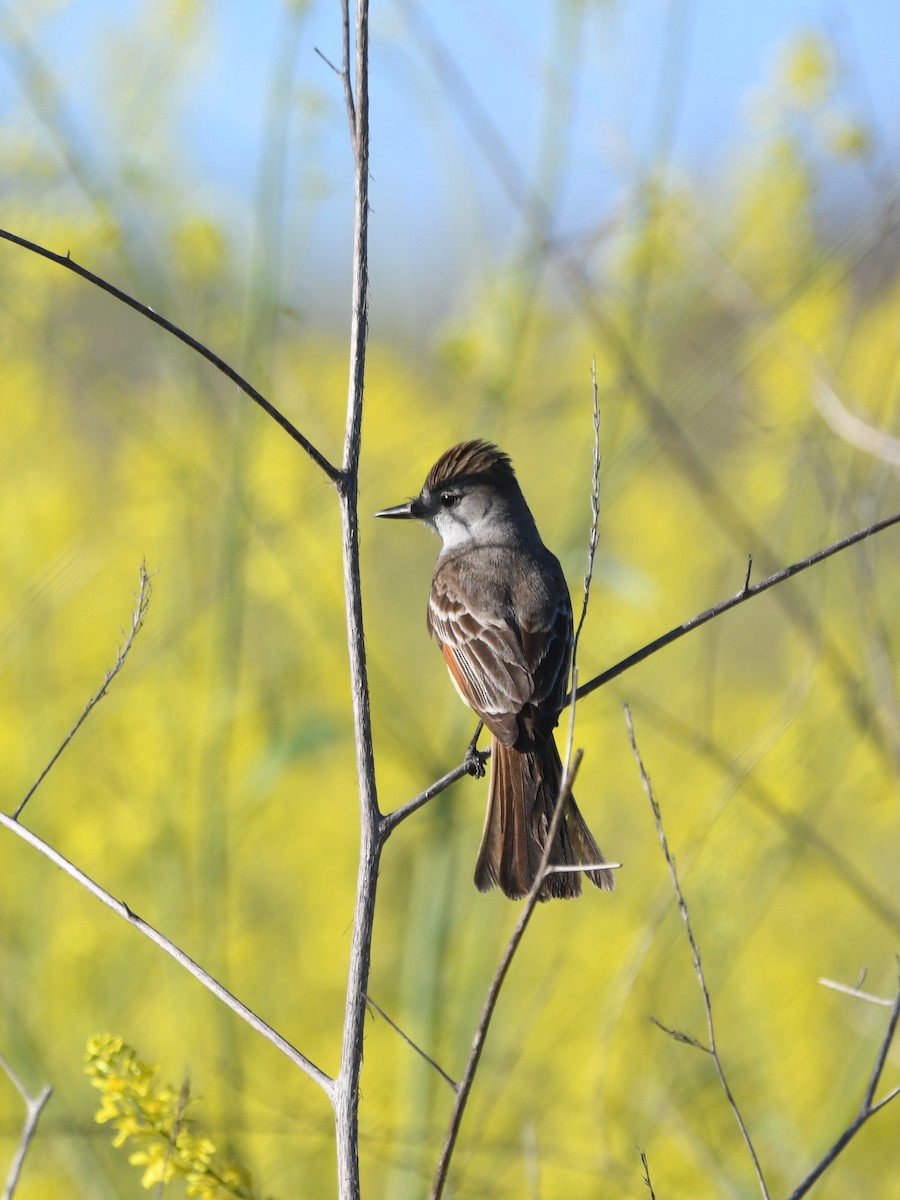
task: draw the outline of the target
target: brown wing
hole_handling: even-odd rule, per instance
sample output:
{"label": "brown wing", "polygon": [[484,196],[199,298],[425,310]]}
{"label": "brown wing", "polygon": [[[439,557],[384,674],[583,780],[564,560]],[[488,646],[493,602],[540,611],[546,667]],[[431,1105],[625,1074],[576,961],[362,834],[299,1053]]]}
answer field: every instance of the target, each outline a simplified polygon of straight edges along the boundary
{"label": "brown wing", "polygon": [[502,743],[514,745],[523,731],[519,717],[526,708],[539,735],[546,738],[555,725],[565,692],[572,624],[571,607],[561,570],[557,566],[558,580],[554,579],[549,601],[536,604],[533,596],[498,600],[499,589],[493,591],[477,616],[462,596],[458,574],[451,570],[437,570],[426,616],[429,632],[438,642],[455,685],[464,700]]}

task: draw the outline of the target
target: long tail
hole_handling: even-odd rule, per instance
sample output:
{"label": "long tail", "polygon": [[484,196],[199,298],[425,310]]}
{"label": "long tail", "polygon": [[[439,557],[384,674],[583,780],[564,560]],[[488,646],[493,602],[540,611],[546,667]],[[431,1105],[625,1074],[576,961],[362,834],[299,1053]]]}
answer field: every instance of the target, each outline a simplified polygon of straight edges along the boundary
{"label": "long tail", "polygon": [[[528,894],[536,877],[559,792],[562,778],[562,765],[553,738],[536,743],[533,751],[521,752],[493,740],[489,799],[483,838],[476,865],[474,879],[479,891],[488,891],[496,884],[508,898],[521,898]],[[558,833],[550,859],[551,865],[605,864],[606,860],[597,845],[572,797]],[[577,897],[582,893],[581,872],[571,871],[550,874],[541,888],[540,899]],[[602,868],[583,872],[594,886],[608,890],[614,887],[614,871]]]}

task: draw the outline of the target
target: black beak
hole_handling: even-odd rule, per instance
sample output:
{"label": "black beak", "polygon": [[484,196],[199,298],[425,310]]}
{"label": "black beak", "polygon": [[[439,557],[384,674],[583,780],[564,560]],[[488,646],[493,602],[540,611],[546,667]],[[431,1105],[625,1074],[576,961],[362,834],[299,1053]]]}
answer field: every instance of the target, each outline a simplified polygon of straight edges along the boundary
{"label": "black beak", "polygon": [[398,519],[409,519],[416,518],[419,514],[419,507],[418,498],[403,503],[374,513],[375,517]]}

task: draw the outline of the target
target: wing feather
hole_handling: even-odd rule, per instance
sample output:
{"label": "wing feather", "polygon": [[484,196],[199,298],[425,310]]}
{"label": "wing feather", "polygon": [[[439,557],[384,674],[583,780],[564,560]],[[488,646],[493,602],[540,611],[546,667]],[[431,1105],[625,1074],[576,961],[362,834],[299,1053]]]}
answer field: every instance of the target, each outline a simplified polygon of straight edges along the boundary
{"label": "wing feather", "polygon": [[557,573],[552,586],[536,596],[526,589],[525,597],[517,597],[498,587],[483,589],[478,603],[472,603],[452,562],[437,567],[427,614],[428,633],[438,642],[455,685],[464,700],[502,743],[513,746],[524,732],[520,717],[527,709],[528,725],[542,737],[548,737],[556,724],[566,689],[572,631],[572,608],[561,570],[552,558]]}

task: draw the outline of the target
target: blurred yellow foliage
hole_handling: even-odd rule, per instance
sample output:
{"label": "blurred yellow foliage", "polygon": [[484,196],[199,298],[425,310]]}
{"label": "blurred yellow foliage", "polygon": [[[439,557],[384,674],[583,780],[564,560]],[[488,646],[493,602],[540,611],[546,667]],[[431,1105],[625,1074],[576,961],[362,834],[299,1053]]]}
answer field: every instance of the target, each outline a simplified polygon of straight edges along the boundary
{"label": "blurred yellow foliage", "polygon": [[[114,659],[142,558],[156,574],[150,614],[123,672],[25,810],[22,820],[174,940],[329,1073],[337,1070],[359,840],[335,490],[273,423],[188,351],[69,274],[3,242],[0,542],[0,748],[12,810],[66,734]],[[786,1194],[843,1128],[859,1102],[883,1028],[882,1012],[818,987],[823,975],[891,994],[900,921],[898,846],[898,533],[891,530],[686,637],[583,702],[574,738],[586,751],[576,795],[606,854],[624,863],[615,893],[541,908],[509,975],[462,1132],[453,1178],[455,1197],[645,1197],[637,1146],[645,1150],[659,1196],[752,1195],[756,1185],[708,1057],[665,1037],[646,1016],[703,1039],[705,1024],[688,949],[623,727],[621,702],[629,701],[700,940],[727,1069],[775,1195]],[[751,553],[753,582],[900,505],[896,469],[837,438],[812,403],[820,379],[845,392],[875,427],[898,430],[900,286],[878,222],[863,214],[841,241],[825,236],[814,214],[819,179],[793,138],[779,131],[734,173],[725,196],[653,188],[609,243],[585,244],[579,288],[543,278],[543,255],[486,279],[431,349],[392,347],[376,336],[370,348],[360,501],[363,581],[380,803],[387,812],[460,762],[473,727],[425,633],[424,606],[437,543],[424,530],[368,520],[369,513],[416,493],[437,454],[464,437],[488,436],[509,451],[546,541],[561,556],[578,610],[590,517],[591,359],[596,356],[602,409],[601,542],[579,663],[582,682],[742,586]],[[94,1130],[78,1057],[90,1029],[121,1029],[124,1041],[95,1043],[93,1064],[132,1064],[104,1074],[104,1111],[125,1138],[136,1132],[119,1099],[155,1096],[169,1115],[178,1096],[125,1049],[132,1042],[173,1078],[184,1063],[204,1082],[204,1136],[186,1151],[196,1164],[219,1146],[279,1197],[334,1194],[333,1118],[320,1092],[178,968],[20,842],[4,835],[0,1047],[24,1075],[56,1089],[27,1162],[29,1200],[133,1195],[133,1171]],[[161,213],[158,262],[140,255],[140,237],[104,210],[63,218],[50,203],[6,207],[8,224],[140,292],[161,289],[168,314],[240,368],[334,461],[340,460],[346,399],[346,337],[283,314],[273,280],[247,282],[228,233],[200,211]],[[471,885],[487,786],[465,779],[399,827],[381,863],[370,995],[454,1077],[460,1072],[487,985],[518,910]],[[452,1098],[446,1084],[374,1014],[368,1024],[360,1130],[366,1196],[420,1200],[431,1176]],[[896,1113],[875,1118],[829,1172],[831,1195],[878,1196],[896,1163]],[[785,80],[807,102],[829,93],[834,63],[814,38],[793,48]],[[20,1121],[16,1095],[0,1090],[0,1161],[11,1158]],[[171,1162],[162,1138],[137,1150],[147,1187],[164,1181]]]}

